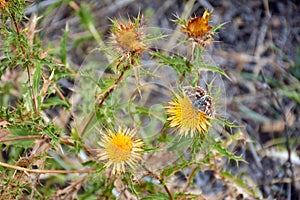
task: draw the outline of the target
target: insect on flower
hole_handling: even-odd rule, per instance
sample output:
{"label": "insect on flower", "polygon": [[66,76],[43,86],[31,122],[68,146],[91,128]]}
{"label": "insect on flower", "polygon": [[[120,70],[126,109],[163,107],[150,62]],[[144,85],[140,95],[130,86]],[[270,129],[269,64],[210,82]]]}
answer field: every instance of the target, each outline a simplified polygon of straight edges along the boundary
{"label": "insect on flower", "polygon": [[214,110],[213,101],[211,97],[207,95],[205,90],[198,86],[195,87],[187,86],[183,88],[184,94],[182,98],[179,94],[175,94],[175,100],[169,102],[169,106],[166,107],[166,111],[169,116],[168,118],[171,127],[176,127],[180,129],[180,134],[185,135],[189,133],[192,137],[197,130],[200,134],[208,130],[209,126],[211,126],[210,120],[214,117]]}
{"label": "insect on flower", "polygon": [[211,97],[205,93],[207,92],[202,88],[198,86],[194,87],[188,86],[182,88],[189,99],[193,104],[194,109],[198,109],[199,110],[210,117],[213,117],[214,115],[214,110],[212,97]]}

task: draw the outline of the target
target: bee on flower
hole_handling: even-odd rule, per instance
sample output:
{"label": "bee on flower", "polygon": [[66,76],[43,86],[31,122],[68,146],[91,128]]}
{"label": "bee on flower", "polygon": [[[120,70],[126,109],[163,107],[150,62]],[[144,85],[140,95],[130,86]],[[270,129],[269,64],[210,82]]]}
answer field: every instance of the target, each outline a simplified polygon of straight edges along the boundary
{"label": "bee on flower", "polygon": [[118,128],[120,129],[118,131],[114,131],[108,130],[108,133],[101,133],[102,138],[99,144],[102,148],[98,150],[98,157],[99,161],[105,161],[106,163],[104,167],[108,168],[112,166],[112,174],[118,174],[125,173],[126,171],[125,167],[129,167],[133,169],[136,167],[138,161],[142,159],[141,154],[144,143],[141,139],[135,139],[136,132],[135,130]]}

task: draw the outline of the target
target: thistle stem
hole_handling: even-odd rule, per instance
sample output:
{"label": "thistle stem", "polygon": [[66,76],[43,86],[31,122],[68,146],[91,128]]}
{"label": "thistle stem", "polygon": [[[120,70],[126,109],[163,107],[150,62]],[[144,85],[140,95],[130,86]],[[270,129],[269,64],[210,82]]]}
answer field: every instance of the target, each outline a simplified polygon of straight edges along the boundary
{"label": "thistle stem", "polygon": [[157,175],[155,174],[151,171],[145,167],[144,168],[145,170],[156,179],[161,183],[159,184],[162,184],[170,199],[170,200],[174,200],[174,198],[171,192],[167,186],[165,184],[162,178],[161,178]]}
{"label": "thistle stem", "polygon": [[73,170],[46,170],[34,169],[26,168],[9,164],[1,162],[0,161],[0,166],[9,168],[14,169],[20,171],[22,171],[26,173],[58,173],[62,174],[77,173],[89,173],[94,172],[93,169],[89,168],[90,169]]}
{"label": "thistle stem", "polygon": [[[130,65],[126,65],[123,69],[118,77],[115,81],[113,85],[113,86],[106,91],[101,99],[97,107],[100,108],[102,107],[105,101],[115,89],[121,81],[125,73],[130,67]],[[96,112],[94,112],[85,125],[81,133],[81,137],[83,137],[86,131],[91,123],[95,117],[96,116]]]}
{"label": "thistle stem", "polygon": [[[31,75],[30,69],[28,65],[26,65],[26,69],[28,78],[29,87],[31,91],[31,97],[33,104],[34,112],[36,116],[38,115],[37,104],[33,88],[32,84]],[[10,15],[14,24],[14,26],[15,26],[18,37],[20,37],[20,31],[18,25],[16,21],[16,19],[13,13],[10,13]],[[28,57],[25,52],[25,50],[23,46],[21,41],[18,42],[20,42],[20,46],[22,53],[25,58],[29,58]]]}

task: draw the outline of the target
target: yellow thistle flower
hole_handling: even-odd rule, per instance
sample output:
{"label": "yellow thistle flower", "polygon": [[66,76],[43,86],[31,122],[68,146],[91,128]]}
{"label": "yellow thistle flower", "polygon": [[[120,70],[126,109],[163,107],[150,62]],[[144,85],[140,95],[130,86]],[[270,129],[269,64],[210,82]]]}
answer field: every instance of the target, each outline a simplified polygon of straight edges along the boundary
{"label": "yellow thistle flower", "polygon": [[114,25],[113,25],[111,38],[113,42],[113,46],[116,51],[121,54],[132,55],[139,55],[144,51],[146,50],[146,46],[143,42],[144,35],[142,31],[143,26],[141,22],[141,18],[139,16],[133,20],[135,21],[133,23],[130,19],[127,24],[121,23],[117,21],[112,21]]}
{"label": "yellow thistle flower", "polygon": [[170,122],[170,126],[173,127],[178,127],[180,130],[180,134],[185,135],[191,134],[192,138],[197,130],[200,134],[208,130],[209,126],[211,126],[210,120],[212,119],[212,116],[207,115],[206,113],[197,108],[195,108],[195,105],[189,98],[186,94],[182,97],[177,94],[175,96],[175,100],[170,102],[169,101],[169,106],[165,107],[168,109],[166,111],[169,116],[168,119]]}
{"label": "yellow thistle flower", "polygon": [[112,166],[112,170],[113,174],[117,174],[124,173],[126,165],[134,169],[136,165],[137,161],[141,159],[140,153],[142,150],[141,148],[144,144],[141,139],[134,139],[136,131],[128,129],[123,130],[120,128],[116,133],[109,130],[108,134],[104,133],[101,133],[102,139],[99,143],[102,149],[98,150],[98,156],[100,161],[106,160],[107,162],[105,165],[106,169]]}
{"label": "yellow thistle flower", "polygon": [[212,14],[212,12],[208,12],[208,10],[206,9],[202,16],[194,17],[196,18],[191,18],[187,23],[183,24],[181,31],[185,33],[191,38],[196,41],[199,45],[204,46],[204,47],[212,42],[213,40],[212,36],[215,34],[211,31],[212,27],[210,26],[209,25],[209,21]]}

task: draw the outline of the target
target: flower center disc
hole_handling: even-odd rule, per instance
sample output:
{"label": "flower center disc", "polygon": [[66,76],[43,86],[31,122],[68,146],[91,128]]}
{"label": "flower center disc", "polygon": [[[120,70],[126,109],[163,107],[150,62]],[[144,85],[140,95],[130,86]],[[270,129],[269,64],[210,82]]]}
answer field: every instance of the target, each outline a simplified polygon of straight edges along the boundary
{"label": "flower center disc", "polygon": [[125,31],[121,33],[120,32],[119,38],[117,40],[123,47],[130,51],[135,51],[139,49],[140,49],[140,45],[141,45],[139,41],[137,40],[138,36],[136,32],[132,31]]}
{"label": "flower center disc", "polygon": [[131,156],[131,152],[133,147],[133,143],[130,137],[129,136],[125,136],[120,134],[116,134],[110,141],[111,142],[108,148],[107,149],[109,157],[115,162],[123,162],[124,160],[128,160]]}

